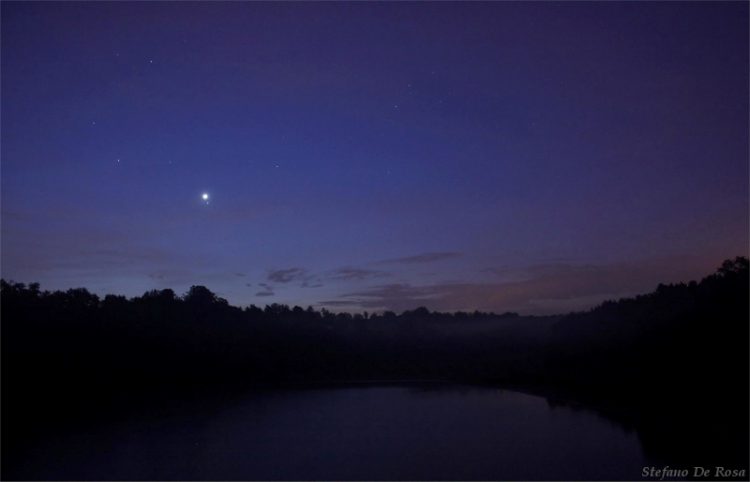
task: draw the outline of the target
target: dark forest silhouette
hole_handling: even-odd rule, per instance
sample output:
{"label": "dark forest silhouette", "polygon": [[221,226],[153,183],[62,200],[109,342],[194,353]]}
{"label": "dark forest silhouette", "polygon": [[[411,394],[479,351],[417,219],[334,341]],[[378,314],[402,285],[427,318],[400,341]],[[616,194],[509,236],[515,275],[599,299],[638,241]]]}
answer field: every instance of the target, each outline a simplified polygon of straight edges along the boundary
{"label": "dark forest silhouette", "polygon": [[69,425],[83,424],[162,401],[186,397],[219,396],[262,385],[382,381],[435,380],[498,384],[545,395],[553,403],[580,405],[596,410],[623,425],[636,429],[649,456],[672,463],[716,463],[747,468],[748,432],[748,259],[739,257],[724,262],[717,272],[697,282],[659,286],[653,293],[606,303],[586,312],[541,317],[486,313],[436,313],[422,307],[401,313],[363,314],[334,313],[277,304],[235,308],[203,286],[194,286],[181,298],[171,290],[154,290],[132,299],[108,294],[102,299],[82,288],[53,292],[41,291],[39,286],[2,281],[2,418],[3,476],[13,475],[12,456],[46,434]]}

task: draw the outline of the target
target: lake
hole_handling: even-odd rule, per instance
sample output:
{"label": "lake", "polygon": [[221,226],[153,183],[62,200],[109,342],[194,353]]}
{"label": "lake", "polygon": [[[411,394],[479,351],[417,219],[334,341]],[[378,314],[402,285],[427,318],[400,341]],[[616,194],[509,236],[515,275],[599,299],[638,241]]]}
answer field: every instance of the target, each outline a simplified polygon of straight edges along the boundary
{"label": "lake", "polygon": [[496,388],[431,384],[410,386],[357,386],[255,391],[220,401],[195,402],[175,408],[160,408],[152,413],[60,433],[35,446],[23,460],[15,460],[16,475],[36,479],[190,479],[219,480],[256,479],[419,480],[639,479],[643,465],[647,465],[636,432],[629,432],[592,412],[550,405],[545,398]]}

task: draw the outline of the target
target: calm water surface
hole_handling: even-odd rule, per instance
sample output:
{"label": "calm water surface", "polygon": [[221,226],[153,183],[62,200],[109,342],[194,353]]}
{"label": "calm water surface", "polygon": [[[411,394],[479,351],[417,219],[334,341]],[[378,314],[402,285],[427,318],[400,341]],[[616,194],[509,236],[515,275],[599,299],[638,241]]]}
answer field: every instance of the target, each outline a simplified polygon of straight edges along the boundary
{"label": "calm water surface", "polygon": [[23,465],[38,479],[266,479],[393,479],[397,480],[598,479],[640,479],[640,470],[646,463],[636,435],[590,412],[550,406],[544,398],[499,389],[455,386],[377,386],[252,392],[232,400],[202,404],[59,435],[37,447]]}

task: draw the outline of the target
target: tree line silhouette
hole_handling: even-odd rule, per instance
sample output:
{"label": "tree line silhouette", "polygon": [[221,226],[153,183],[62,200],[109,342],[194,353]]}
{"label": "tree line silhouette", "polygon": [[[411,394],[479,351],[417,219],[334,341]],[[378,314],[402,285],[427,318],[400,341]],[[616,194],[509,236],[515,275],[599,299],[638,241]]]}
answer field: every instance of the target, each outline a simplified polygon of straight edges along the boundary
{"label": "tree line silhouette", "polygon": [[[2,328],[2,442],[4,455],[54,428],[93,421],[99,415],[151,404],[160,399],[216,395],[268,384],[423,379],[510,385],[545,394],[562,404],[577,399],[625,425],[635,427],[646,446],[668,460],[685,457],[731,460],[747,467],[748,403],[748,259],[740,257],[725,261],[715,273],[698,282],[662,285],[650,294],[608,302],[588,311],[557,316],[534,317],[508,313],[437,313],[422,307],[400,313],[349,314],[282,305],[235,307],[203,286],[194,286],[181,298],[172,289],[154,290],[130,299],[115,295],[97,296],[82,288],[50,292],[41,290],[39,285],[0,281]],[[675,453],[664,453],[665,437],[667,444]]]}

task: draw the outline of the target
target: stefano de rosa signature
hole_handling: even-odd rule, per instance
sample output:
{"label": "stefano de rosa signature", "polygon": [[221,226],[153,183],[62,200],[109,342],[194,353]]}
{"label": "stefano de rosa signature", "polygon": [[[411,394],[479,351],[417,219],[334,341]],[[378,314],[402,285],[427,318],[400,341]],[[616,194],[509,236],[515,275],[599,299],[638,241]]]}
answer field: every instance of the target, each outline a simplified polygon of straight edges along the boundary
{"label": "stefano de rosa signature", "polygon": [[669,466],[659,467],[643,467],[641,474],[643,478],[655,479],[662,480],[672,478],[682,478],[689,477],[718,479],[719,478],[731,478],[746,477],[746,469],[735,469],[718,466],[712,467],[707,467],[695,466],[687,468],[673,468]]}

